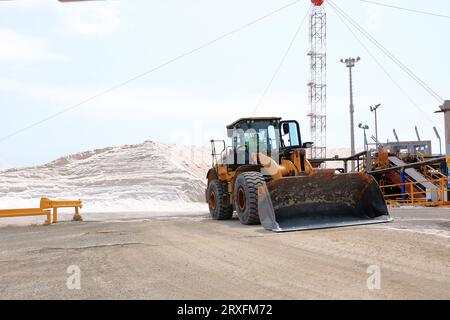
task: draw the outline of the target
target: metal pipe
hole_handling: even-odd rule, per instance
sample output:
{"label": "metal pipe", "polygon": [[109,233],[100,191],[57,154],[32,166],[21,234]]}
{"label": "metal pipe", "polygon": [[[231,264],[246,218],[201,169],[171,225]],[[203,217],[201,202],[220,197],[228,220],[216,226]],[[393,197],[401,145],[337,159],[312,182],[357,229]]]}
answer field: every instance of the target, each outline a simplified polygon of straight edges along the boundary
{"label": "metal pipe", "polygon": [[419,127],[415,126],[415,130],[418,141],[422,141],[421,140],[419,133],[418,128]]}
{"label": "metal pipe", "polygon": [[382,174],[394,171],[398,171],[402,169],[415,168],[428,165],[437,163],[442,161],[446,159],[447,158],[441,157],[421,162],[413,163],[401,166],[386,168],[388,169],[382,169],[374,171],[369,172],[371,175]]}
{"label": "metal pipe", "polygon": [[[449,171],[450,165],[450,100],[446,100],[443,105],[439,107],[441,109],[435,113],[444,113],[445,125],[445,135],[446,151],[446,155],[447,171],[450,179],[450,169]],[[445,200],[450,199],[450,192],[447,192],[447,196]],[[450,189],[450,181],[449,179],[447,186],[448,189]]]}
{"label": "metal pipe", "polygon": [[442,155],[442,143],[440,135],[436,127],[433,127],[433,129],[439,141],[440,155]]}

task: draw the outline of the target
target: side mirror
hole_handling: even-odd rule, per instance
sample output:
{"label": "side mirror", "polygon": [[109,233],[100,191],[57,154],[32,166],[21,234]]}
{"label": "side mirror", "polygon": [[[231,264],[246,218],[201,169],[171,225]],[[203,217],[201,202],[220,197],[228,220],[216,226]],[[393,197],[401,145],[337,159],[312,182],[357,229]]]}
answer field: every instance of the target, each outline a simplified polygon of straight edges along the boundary
{"label": "side mirror", "polygon": [[305,142],[304,144],[303,142],[302,148],[307,149],[309,149],[313,147],[314,143],[312,142]]}
{"label": "side mirror", "polygon": [[289,123],[283,123],[282,128],[283,134],[288,134],[290,131],[290,127]]}

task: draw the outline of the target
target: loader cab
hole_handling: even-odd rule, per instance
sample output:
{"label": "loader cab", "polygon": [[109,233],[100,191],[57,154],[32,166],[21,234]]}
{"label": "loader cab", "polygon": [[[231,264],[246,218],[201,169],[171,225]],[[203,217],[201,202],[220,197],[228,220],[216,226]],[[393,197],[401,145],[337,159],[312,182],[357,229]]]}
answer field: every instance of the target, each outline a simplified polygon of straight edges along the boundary
{"label": "loader cab", "polygon": [[281,118],[271,118],[246,118],[240,119],[227,126],[229,139],[230,137],[232,141],[232,152],[234,156],[233,162],[234,166],[245,165],[251,164],[251,155],[256,152],[261,152],[271,156],[275,156],[280,154],[289,149],[301,148],[302,146],[299,125],[297,121],[281,121]]}

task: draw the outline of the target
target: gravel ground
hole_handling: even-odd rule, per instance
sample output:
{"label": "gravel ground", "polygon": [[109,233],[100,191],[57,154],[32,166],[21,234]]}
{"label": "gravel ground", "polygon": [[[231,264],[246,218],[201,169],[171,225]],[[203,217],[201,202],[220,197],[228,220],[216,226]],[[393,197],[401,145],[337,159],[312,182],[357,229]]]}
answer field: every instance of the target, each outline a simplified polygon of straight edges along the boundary
{"label": "gravel ground", "polygon": [[[265,231],[260,226],[252,227],[241,226],[237,220],[222,222],[212,221],[206,217],[169,217],[141,220],[102,222],[63,223],[51,226],[0,227],[0,299],[450,299],[450,209],[391,209],[395,222],[388,224],[276,234]],[[80,289],[70,290],[67,284],[69,266],[77,266],[73,270],[80,271]],[[380,289],[368,288],[369,269],[380,271]]]}

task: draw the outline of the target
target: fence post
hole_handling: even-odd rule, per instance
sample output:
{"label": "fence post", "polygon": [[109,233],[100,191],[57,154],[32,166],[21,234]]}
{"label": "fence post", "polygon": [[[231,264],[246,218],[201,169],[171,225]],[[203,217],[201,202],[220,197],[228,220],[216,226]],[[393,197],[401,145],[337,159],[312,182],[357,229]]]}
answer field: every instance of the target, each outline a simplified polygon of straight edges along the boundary
{"label": "fence post", "polygon": [[402,200],[406,200],[406,194],[405,177],[405,171],[406,170],[402,169],[401,174],[402,194]]}
{"label": "fence post", "polygon": [[75,215],[73,217],[73,221],[83,221],[82,217],[79,212],[79,207],[75,207]]}

